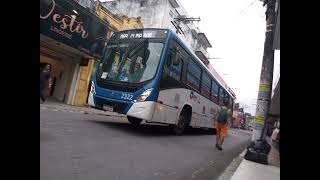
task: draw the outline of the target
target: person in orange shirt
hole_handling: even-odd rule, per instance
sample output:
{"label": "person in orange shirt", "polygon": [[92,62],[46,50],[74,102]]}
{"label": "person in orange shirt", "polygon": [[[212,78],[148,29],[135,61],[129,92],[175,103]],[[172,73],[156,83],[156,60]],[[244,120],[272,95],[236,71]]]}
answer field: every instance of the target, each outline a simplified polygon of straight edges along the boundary
{"label": "person in orange shirt", "polygon": [[224,139],[227,135],[230,123],[231,117],[231,110],[227,108],[228,103],[224,103],[224,105],[222,106],[217,118],[216,120],[215,118],[216,136],[216,145],[215,145],[218,150],[223,150],[222,147],[222,145],[224,141]]}

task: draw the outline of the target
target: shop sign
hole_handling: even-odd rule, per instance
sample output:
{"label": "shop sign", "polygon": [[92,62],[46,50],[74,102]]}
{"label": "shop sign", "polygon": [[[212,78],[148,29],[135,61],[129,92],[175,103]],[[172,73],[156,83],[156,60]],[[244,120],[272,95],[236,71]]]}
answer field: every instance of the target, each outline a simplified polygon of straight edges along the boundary
{"label": "shop sign", "polygon": [[108,24],[101,20],[89,11],[84,8],[77,3],[73,1],[69,0],[40,0],[40,33],[52,38],[56,40],[79,50],[89,55],[99,58],[101,55],[104,46],[104,42],[100,39],[104,39],[106,36],[108,28]]}

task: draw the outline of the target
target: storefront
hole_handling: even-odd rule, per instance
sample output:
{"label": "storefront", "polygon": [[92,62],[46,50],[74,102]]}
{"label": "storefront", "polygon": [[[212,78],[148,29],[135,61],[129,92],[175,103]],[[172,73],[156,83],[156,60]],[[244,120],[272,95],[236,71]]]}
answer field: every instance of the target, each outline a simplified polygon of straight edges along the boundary
{"label": "storefront", "polygon": [[77,99],[81,98],[81,94],[85,94],[87,91],[91,74],[95,60],[99,59],[105,42],[101,40],[107,36],[108,24],[100,19],[90,12],[72,0],[40,0],[40,65],[50,64],[52,68],[51,75],[52,85],[49,94],[58,100],[65,103],[75,105],[79,104]]}

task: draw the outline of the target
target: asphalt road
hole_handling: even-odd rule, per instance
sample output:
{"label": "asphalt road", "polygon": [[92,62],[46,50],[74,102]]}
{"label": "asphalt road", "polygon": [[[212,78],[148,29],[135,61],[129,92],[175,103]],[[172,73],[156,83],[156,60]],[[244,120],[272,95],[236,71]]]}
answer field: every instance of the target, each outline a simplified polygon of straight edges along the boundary
{"label": "asphalt road", "polygon": [[215,142],[215,135],[204,130],[194,129],[188,130],[184,136],[176,136],[172,134],[167,126],[159,125],[142,124],[140,127],[134,128],[124,118],[120,117],[94,115],[78,113],[62,112],[52,109],[42,109],[40,112],[40,180],[128,180],[184,180],[193,179],[202,180],[215,179],[222,173],[232,160],[238,156],[245,148],[249,142],[251,135],[242,131],[236,130],[231,130],[225,142],[223,151],[219,151],[212,146]]}

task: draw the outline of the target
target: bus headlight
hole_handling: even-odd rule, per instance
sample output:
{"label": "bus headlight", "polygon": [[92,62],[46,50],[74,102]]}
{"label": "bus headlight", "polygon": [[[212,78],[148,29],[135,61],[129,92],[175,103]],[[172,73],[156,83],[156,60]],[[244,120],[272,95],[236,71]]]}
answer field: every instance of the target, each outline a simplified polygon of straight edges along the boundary
{"label": "bus headlight", "polygon": [[154,89],[153,88],[149,88],[151,89],[148,89],[145,91],[139,96],[137,98],[135,101],[136,102],[140,102],[145,101],[146,98],[151,94]]}
{"label": "bus headlight", "polygon": [[92,80],[91,85],[91,87],[90,92],[94,94],[96,93],[95,90],[94,82]]}

